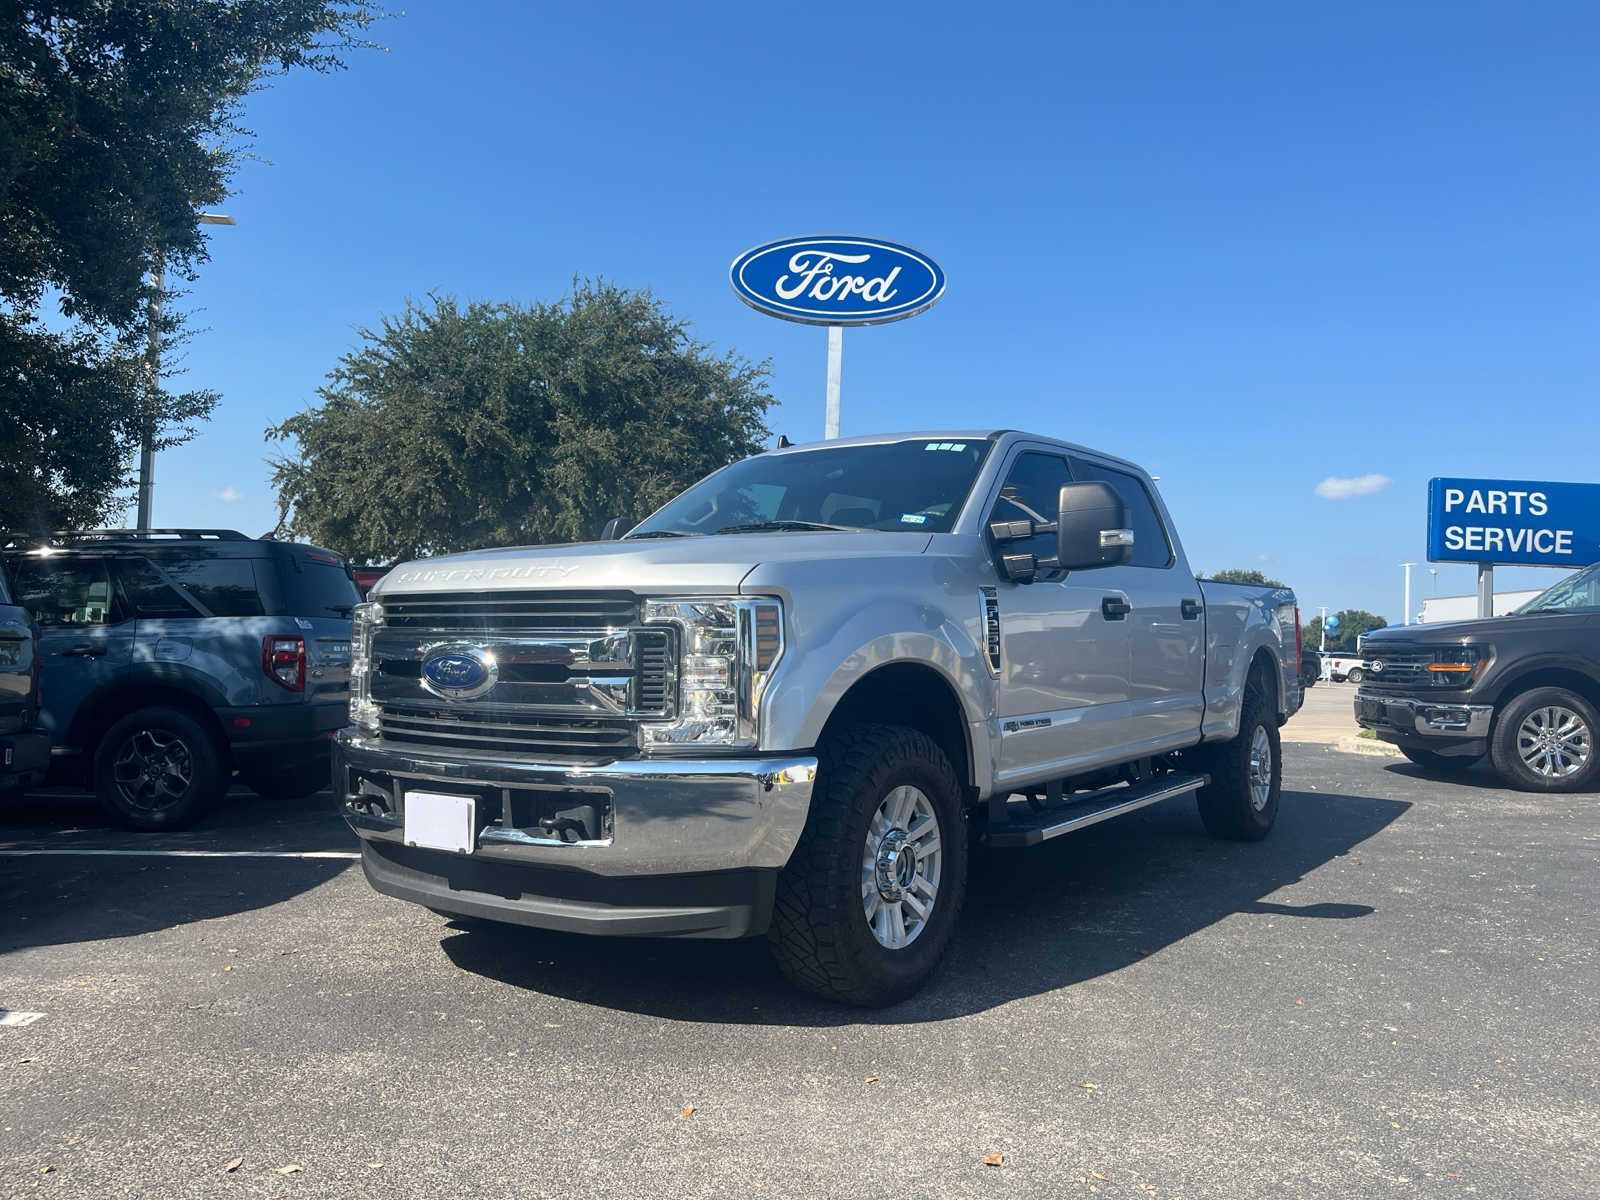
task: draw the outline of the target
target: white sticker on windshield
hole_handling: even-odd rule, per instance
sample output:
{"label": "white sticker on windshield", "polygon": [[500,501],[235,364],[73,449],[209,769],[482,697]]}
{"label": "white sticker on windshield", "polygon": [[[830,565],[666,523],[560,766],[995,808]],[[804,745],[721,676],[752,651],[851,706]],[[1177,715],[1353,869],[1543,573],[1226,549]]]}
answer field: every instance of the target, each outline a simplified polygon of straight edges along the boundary
{"label": "white sticker on windshield", "polygon": [[928,519],[924,514],[902,514],[898,520],[902,523],[919,525],[925,523]]}
{"label": "white sticker on windshield", "polygon": [[966,443],[938,442],[925,444],[925,451],[954,451],[959,452],[966,450]]}

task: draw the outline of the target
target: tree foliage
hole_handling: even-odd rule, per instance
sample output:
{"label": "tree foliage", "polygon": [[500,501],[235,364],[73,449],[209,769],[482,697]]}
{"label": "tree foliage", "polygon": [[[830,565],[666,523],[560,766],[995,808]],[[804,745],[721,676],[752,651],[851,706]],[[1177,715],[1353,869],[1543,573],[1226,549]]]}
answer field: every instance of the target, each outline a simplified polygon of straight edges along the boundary
{"label": "tree foliage", "polygon": [[767,366],[709,352],[651,295],[606,284],[578,282],[571,297],[553,304],[467,303],[434,296],[361,333],[361,345],[343,357],[319,392],[321,403],[268,431],[295,444],[273,467],[284,528],[360,560],[383,561],[485,546],[570,541],[594,536],[613,514],[637,520],[708,471],[759,451],[766,436]]}
{"label": "tree foliage", "polygon": [[1257,569],[1228,568],[1202,577],[1217,582],[1255,585],[1280,588],[1287,586],[1284,582],[1267,576]]}
{"label": "tree foliage", "polygon": [[161,262],[169,276],[189,280],[207,255],[196,211],[221,202],[247,143],[237,106],[265,77],[295,68],[329,71],[376,17],[373,9],[351,0],[57,0],[19,4],[0,19],[0,301],[0,424],[7,432],[0,525],[94,521],[120,506],[115,494],[127,481],[127,462],[147,422],[167,444],[186,439],[216,399],[205,391],[173,396],[138,369],[152,267]]}
{"label": "tree foliage", "polygon": [[[1337,632],[1328,633],[1326,648],[1327,652],[1356,653],[1358,637],[1385,626],[1387,622],[1384,617],[1362,610],[1342,610],[1336,614]],[[1323,621],[1320,615],[1311,619],[1304,627],[1302,639],[1304,645],[1313,649],[1322,649],[1321,642]]]}

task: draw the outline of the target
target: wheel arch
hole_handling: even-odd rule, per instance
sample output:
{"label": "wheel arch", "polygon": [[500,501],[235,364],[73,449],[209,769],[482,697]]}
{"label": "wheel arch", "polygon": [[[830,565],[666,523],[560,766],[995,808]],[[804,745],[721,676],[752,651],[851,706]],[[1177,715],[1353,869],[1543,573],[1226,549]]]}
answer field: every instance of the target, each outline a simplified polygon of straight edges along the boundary
{"label": "wheel arch", "polygon": [[115,722],[130,713],[144,708],[167,707],[179,709],[194,717],[213,735],[217,750],[225,765],[232,765],[227,735],[210,702],[198,690],[171,679],[158,680],[133,678],[121,680],[96,692],[79,709],[73,724],[71,744],[82,748],[87,763],[92,763],[100,739]]}
{"label": "wheel arch", "polygon": [[1600,679],[1576,667],[1546,662],[1520,669],[1498,685],[1493,695],[1494,717],[1491,727],[1491,738],[1506,707],[1521,695],[1540,687],[1556,687],[1571,691],[1587,700],[1591,705],[1600,711]]}
{"label": "wheel arch", "polygon": [[829,714],[818,739],[819,744],[846,727],[864,724],[895,724],[915,729],[931,738],[946,753],[971,802],[976,793],[973,731],[956,687],[941,671],[922,661],[890,662],[873,670],[851,684]]}

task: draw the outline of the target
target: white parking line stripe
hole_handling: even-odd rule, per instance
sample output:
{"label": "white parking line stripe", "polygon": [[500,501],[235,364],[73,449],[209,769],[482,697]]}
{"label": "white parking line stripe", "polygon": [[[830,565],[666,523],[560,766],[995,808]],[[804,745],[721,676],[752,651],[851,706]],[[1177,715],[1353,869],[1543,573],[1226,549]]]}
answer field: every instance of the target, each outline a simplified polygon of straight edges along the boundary
{"label": "white parking line stripe", "polygon": [[29,1025],[43,1018],[45,1014],[38,1012],[14,1011],[0,1009],[0,1027],[21,1027]]}
{"label": "white parking line stripe", "polygon": [[362,856],[357,851],[308,851],[304,852],[243,850],[237,851],[164,849],[94,849],[12,848],[0,847],[0,857],[71,856],[103,856],[201,858],[246,858],[356,861]]}

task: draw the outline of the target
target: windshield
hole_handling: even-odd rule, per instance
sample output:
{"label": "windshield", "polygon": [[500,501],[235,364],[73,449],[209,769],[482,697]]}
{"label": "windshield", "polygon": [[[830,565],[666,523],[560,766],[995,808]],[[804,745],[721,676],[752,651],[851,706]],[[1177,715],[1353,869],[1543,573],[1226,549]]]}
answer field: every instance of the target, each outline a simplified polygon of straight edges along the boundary
{"label": "windshield", "polygon": [[1564,579],[1514,611],[1518,614],[1591,610],[1600,609],[1600,564],[1596,564]]}
{"label": "windshield", "polygon": [[923,439],[760,455],[738,462],[692,486],[629,533],[629,538],[819,528],[947,532],[953,524],[991,446],[987,438],[932,441]]}

